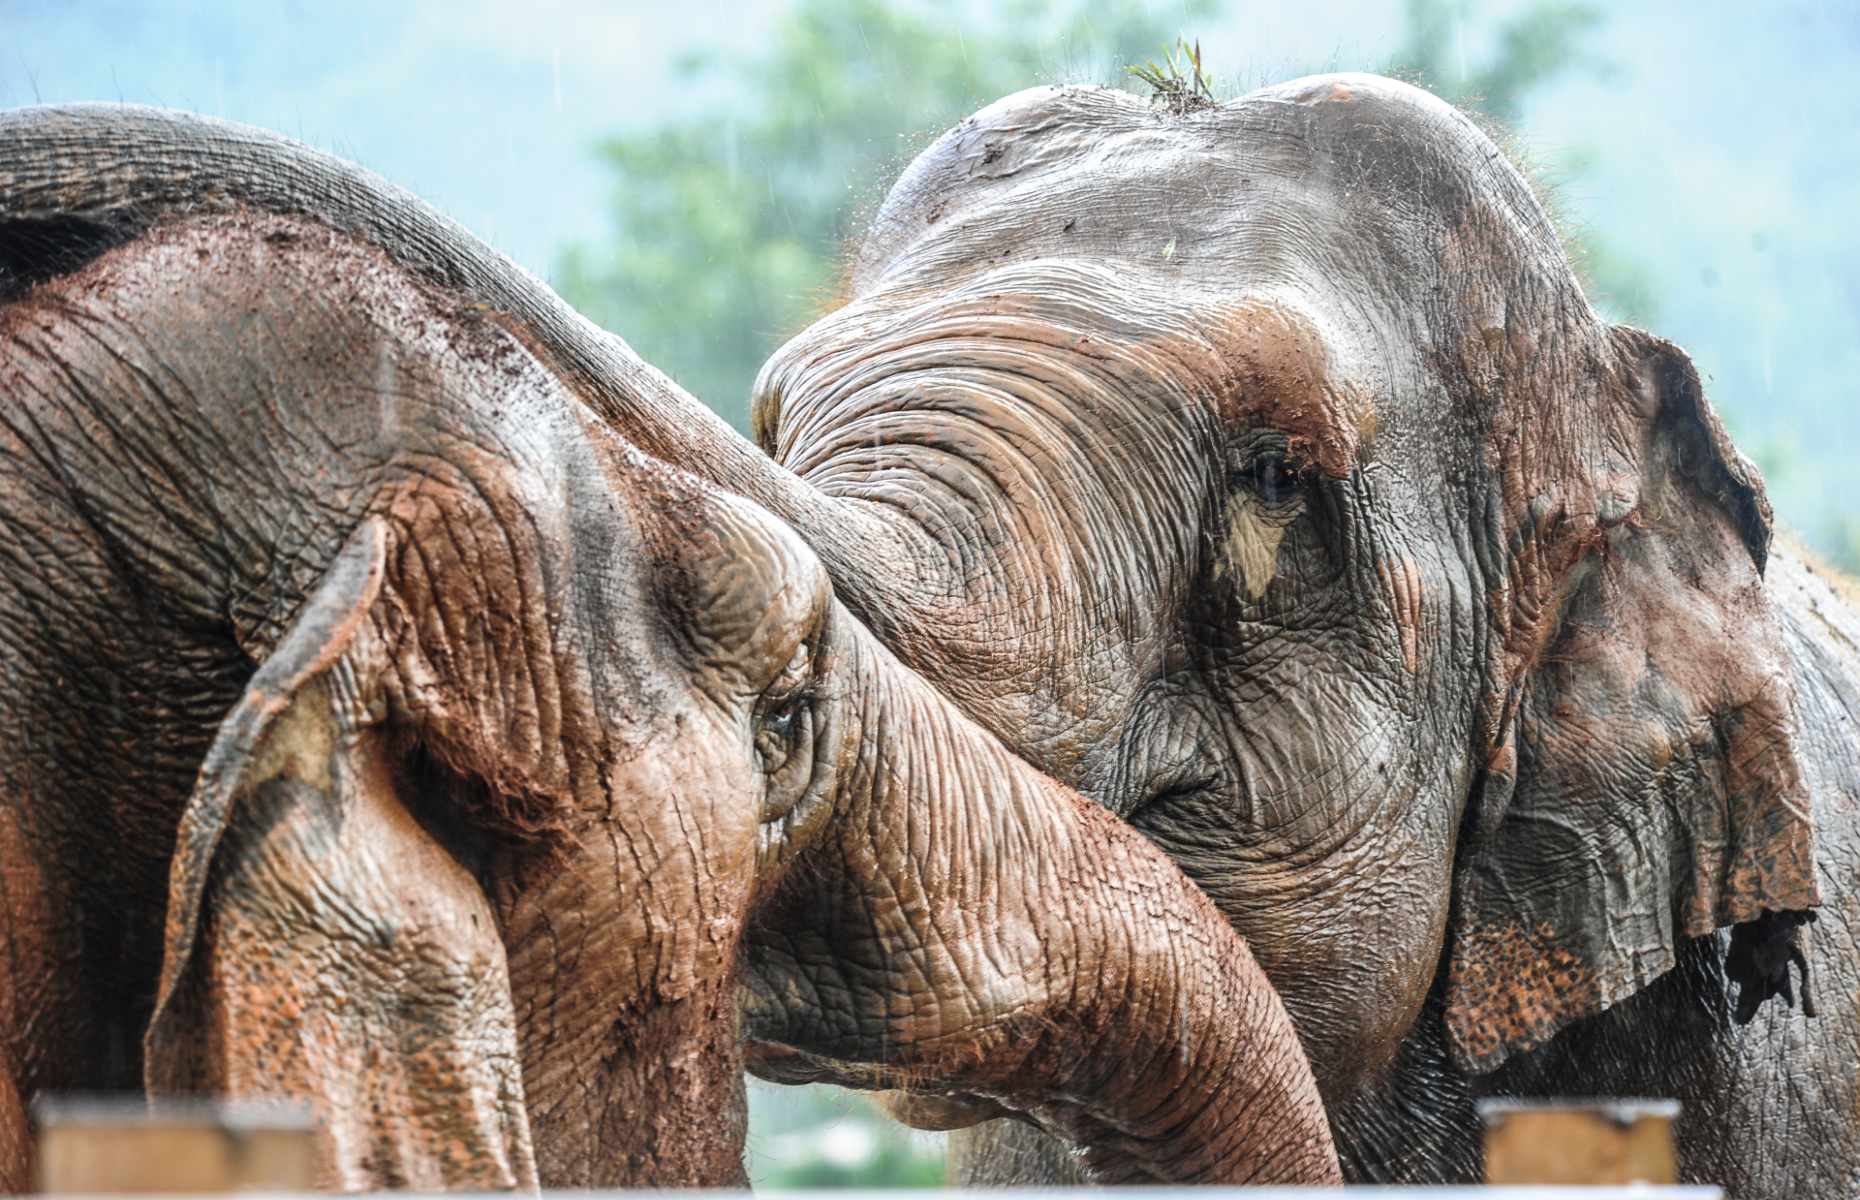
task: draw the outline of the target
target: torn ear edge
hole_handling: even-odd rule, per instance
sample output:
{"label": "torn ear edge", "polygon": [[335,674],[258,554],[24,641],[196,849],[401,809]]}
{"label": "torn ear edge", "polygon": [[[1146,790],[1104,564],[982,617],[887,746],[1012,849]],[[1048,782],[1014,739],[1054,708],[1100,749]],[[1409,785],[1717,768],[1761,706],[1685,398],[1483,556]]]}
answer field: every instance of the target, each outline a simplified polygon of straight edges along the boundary
{"label": "torn ear edge", "polygon": [[1676,343],[1631,326],[1615,326],[1610,333],[1619,360],[1641,377],[1636,382],[1653,390],[1657,422],[1669,429],[1682,429],[1703,442],[1703,454],[1692,456],[1698,486],[1725,510],[1749,552],[1760,576],[1766,570],[1774,523],[1773,511],[1757,468],[1736,449],[1722,423],[1705,396],[1696,367]]}
{"label": "torn ear edge", "polygon": [[[153,1080],[161,1069],[166,1028],[177,990],[193,956],[214,855],[240,796],[249,794],[266,780],[287,773],[315,779],[341,768],[333,761],[340,747],[330,746],[322,762],[296,762],[276,735],[302,704],[330,706],[337,702],[331,690],[317,686],[355,645],[381,592],[387,557],[388,529],[382,518],[370,517],[355,530],[272,653],[261,664],[210,746],[179,825],[171,864],[161,974],[153,1013],[145,1037],[145,1071]],[[327,714],[305,714],[326,721]]]}
{"label": "torn ear edge", "polygon": [[1639,516],[1583,552],[1553,635],[1514,678],[1472,799],[1456,870],[1455,916],[1445,982],[1449,1049],[1462,1069],[1481,1074],[1637,992],[1673,967],[1680,941],[1732,928],[1726,975],[1737,988],[1735,1019],[1746,1020],[1770,997],[1793,1000],[1789,969],[1807,970],[1798,939],[1818,903],[1811,796],[1796,750],[1795,683],[1780,624],[1761,583],[1771,537],[1771,513],[1758,473],[1732,446],[1685,355],[1669,342],[1630,328],[1612,334],[1618,384],[1645,421]]}

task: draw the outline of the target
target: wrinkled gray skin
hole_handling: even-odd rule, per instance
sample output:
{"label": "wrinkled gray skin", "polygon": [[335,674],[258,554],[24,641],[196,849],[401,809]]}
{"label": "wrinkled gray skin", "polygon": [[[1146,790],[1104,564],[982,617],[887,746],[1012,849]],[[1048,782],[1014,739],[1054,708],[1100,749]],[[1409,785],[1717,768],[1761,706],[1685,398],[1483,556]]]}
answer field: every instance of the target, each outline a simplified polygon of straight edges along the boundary
{"label": "wrinkled gray skin", "polygon": [[[857,253],[849,302],[783,347],[759,381],[757,437],[778,463],[885,529],[899,561],[877,575],[860,545],[827,556],[842,592],[901,654],[1027,758],[1118,812],[1170,852],[1244,933],[1291,1007],[1324,1089],[1349,1177],[1360,1180],[1467,1180],[1477,1176],[1476,1095],[1677,1095],[1684,1173],[1748,1196],[1851,1192],[1856,1180],[1855,715],[1860,713],[1860,620],[1799,558],[1770,550],[1769,512],[1753,469],[1731,449],[1677,348],[1595,317],[1530,189],[1473,124],[1423,93],[1382,79],[1348,76],[1300,81],[1180,116],[1115,92],[1039,89],[1002,100],[951,131],[903,174]],[[1791,972],[1724,965],[1732,926],[1740,955],[1787,953],[1790,922],[1760,918],[1820,901],[1820,923],[1803,936],[1821,1015],[1770,1003],[1742,1028],[1731,1019],[1738,976],[1752,1005]],[[958,1150],[964,1180],[1037,1183],[1065,1175],[1027,1132],[995,1126]],[[845,545],[830,526],[802,526],[817,545]]]}
{"label": "wrinkled gray skin", "polygon": [[152,204],[120,222],[61,203],[61,191],[163,180],[164,163],[203,164],[149,131],[245,146],[245,175],[289,188],[332,166],[276,139],[182,116],[106,109],[0,115],[0,649],[0,1192],[26,1186],[23,1107],[42,1091],[125,1089],[309,1097],[322,1114],[323,1183],[344,1189],[741,1185],[743,1013],[760,1072],[893,1088],[1022,1116],[1075,1141],[1084,1166],[1106,1181],[1327,1182],[1338,1172],[1314,1078],[1284,1009],[1235,932],[1165,855],[1106,812],[1031,770],[906,668],[837,603],[819,560],[768,512],[638,453],[524,345],[529,329],[316,216]]}
{"label": "wrinkled gray skin", "polygon": [[[1473,1098],[1485,1094],[1662,1094],[1680,1097],[1683,1170],[1745,1196],[1842,1193],[1854,1187],[1855,769],[1851,746],[1860,622],[1812,569],[1772,541],[1760,483],[1725,440],[1682,353],[1648,334],[1605,326],[1588,306],[1530,188],[1470,123],[1424,94],[1382,79],[1304,80],[1186,115],[1098,89],[1040,89],[1005,99],[955,128],[905,173],[859,252],[848,305],[790,343],[765,369],[756,417],[769,464],[534,286],[447,240],[423,268],[525,318],[588,401],[642,444],[782,513],[811,541],[844,597],[894,650],[1016,750],[1163,844],[1246,936],[1290,1007],[1317,1070],[1349,1176],[1364,1180],[1473,1179],[1478,1170]],[[1030,1133],[989,1129],[961,1168],[970,1179],[1051,1179],[1060,1168]],[[1801,933],[1821,1015],[1757,1001],[1789,976],[1790,914],[1819,905],[1820,923]],[[345,218],[385,245],[404,240],[393,217],[362,209]]]}

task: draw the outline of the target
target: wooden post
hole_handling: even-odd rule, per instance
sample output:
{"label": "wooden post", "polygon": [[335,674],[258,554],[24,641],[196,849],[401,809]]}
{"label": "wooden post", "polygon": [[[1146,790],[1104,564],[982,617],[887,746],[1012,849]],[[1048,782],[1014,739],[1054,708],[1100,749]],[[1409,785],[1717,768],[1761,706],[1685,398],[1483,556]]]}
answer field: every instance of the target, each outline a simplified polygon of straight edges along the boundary
{"label": "wooden post", "polygon": [[1558,1101],[1489,1100],[1478,1103],[1483,1122],[1487,1185],[1602,1184],[1676,1184],[1677,1164],[1672,1127],[1679,1110],[1678,1101],[1597,1099]]}
{"label": "wooden post", "polygon": [[151,1103],[137,1099],[42,1100],[33,1107],[38,1132],[37,1173],[39,1191],[50,1193],[213,1193],[247,1190],[308,1191],[315,1189],[316,1129],[306,1106],[281,1103],[192,1101]]}

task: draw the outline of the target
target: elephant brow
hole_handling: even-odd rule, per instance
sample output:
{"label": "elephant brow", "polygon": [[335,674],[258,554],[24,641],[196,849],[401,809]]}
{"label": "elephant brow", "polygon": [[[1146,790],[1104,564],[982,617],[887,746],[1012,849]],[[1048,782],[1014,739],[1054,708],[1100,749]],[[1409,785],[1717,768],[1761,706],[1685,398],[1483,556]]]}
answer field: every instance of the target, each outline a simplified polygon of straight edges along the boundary
{"label": "elephant brow", "polygon": [[1270,429],[1285,435],[1293,455],[1330,478],[1346,478],[1372,447],[1377,427],[1377,409],[1367,391],[1341,378],[1325,337],[1314,322],[1294,307],[1271,301],[1251,301],[1228,311],[1202,334],[1215,358],[1211,368],[1213,401],[1223,422],[1237,429]]}

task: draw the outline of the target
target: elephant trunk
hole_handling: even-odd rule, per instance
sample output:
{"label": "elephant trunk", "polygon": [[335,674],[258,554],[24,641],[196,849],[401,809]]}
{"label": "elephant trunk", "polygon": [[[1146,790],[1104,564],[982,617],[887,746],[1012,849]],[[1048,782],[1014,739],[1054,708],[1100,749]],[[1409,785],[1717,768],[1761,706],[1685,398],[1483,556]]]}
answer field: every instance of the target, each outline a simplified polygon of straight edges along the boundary
{"label": "elephant trunk", "polygon": [[948,1097],[977,1111],[1014,1110],[1077,1144],[1092,1175],[1107,1182],[1334,1183],[1339,1168],[1316,1083],[1286,1011],[1242,940],[1168,858],[1113,816],[1029,769],[902,666],[864,630],[841,618],[838,637],[864,708],[838,715],[831,741],[843,748],[837,800],[809,870],[793,870],[751,930],[747,1007],[753,1069],[787,1083],[823,1078],[851,1086],[901,1088],[920,1098]]}

